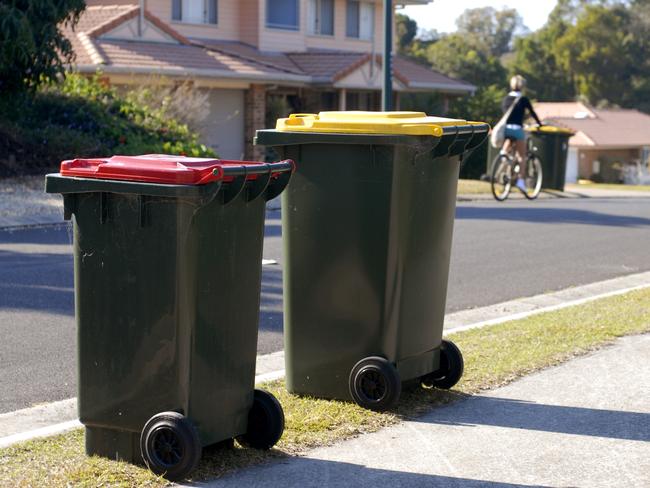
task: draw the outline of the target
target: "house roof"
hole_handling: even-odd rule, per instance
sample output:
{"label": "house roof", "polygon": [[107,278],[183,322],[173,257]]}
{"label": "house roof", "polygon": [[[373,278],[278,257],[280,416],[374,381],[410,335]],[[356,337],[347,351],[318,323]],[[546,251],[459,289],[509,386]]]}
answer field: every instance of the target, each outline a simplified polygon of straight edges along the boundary
{"label": "house roof", "polygon": [[631,109],[596,109],[580,102],[570,102],[566,103],[538,103],[534,105],[534,109],[542,119],[576,131],[576,135],[570,140],[570,145],[575,147],[612,148],[628,148],[646,146],[650,146],[650,115]]}
{"label": "house roof", "polygon": [[[94,71],[100,68],[105,72],[166,74],[232,78],[241,80],[273,83],[284,82],[334,85],[339,81],[372,60],[371,54],[360,52],[334,51],[315,51],[282,53],[261,51],[252,46],[240,42],[197,39],[189,39],[149,12],[145,10],[145,22],[156,30],[156,38],[147,40],[128,38],[115,33],[139,15],[139,5],[91,5],[84,11],[74,31],[68,27],[64,28],[65,35],[70,39],[76,54],[75,64],[82,71]],[[394,75],[404,88],[411,91],[424,90],[438,90],[449,93],[466,93],[475,90],[474,86],[460,80],[455,80],[406,58],[395,56],[393,66]],[[376,56],[377,63],[381,67],[381,56]]]}

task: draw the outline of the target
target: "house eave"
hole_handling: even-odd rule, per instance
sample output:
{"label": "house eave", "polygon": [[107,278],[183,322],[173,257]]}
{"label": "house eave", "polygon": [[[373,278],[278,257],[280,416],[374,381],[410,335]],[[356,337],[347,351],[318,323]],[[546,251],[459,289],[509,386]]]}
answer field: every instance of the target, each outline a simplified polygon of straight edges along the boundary
{"label": "house eave", "polygon": [[159,67],[140,67],[105,65],[77,65],[73,68],[80,72],[87,74],[99,71],[106,74],[137,75],[157,75],[178,77],[220,78],[255,83],[263,82],[274,83],[281,83],[286,85],[301,86],[307,86],[311,81],[309,77],[297,75],[282,74],[277,76],[267,73],[255,73],[247,74],[235,73],[226,70],[210,69],[181,68]]}
{"label": "house eave", "polygon": [[464,94],[473,93],[476,91],[477,87],[473,85],[460,85],[456,84],[416,82],[410,82],[407,87],[414,91],[435,90],[439,91],[443,91],[446,93],[453,93]]}

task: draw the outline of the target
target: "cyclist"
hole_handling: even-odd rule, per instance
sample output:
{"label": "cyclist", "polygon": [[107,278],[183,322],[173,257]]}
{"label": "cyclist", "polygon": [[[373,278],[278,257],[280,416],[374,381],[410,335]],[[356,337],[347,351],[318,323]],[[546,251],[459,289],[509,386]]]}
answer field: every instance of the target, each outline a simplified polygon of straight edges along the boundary
{"label": "cyclist", "polygon": [[526,152],[525,133],[523,127],[526,111],[534,118],[539,126],[542,125],[529,100],[523,93],[527,81],[520,75],[514,75],[510,81],[510,86],[511,90],[502,101],[502,109],[504,113],[510,108],[513,103],[517,100],[517,105],[513,108],[511,113],[506,122],[505,135],[505,140],[501,151],[507,153],[511,150],[512,144],[515,144],[515,149],[516,157],[520,164],[520,173],[516,185],[521,191],[526,192],[526,187],[523,179],[526,171],[526,157],[525,159]]}

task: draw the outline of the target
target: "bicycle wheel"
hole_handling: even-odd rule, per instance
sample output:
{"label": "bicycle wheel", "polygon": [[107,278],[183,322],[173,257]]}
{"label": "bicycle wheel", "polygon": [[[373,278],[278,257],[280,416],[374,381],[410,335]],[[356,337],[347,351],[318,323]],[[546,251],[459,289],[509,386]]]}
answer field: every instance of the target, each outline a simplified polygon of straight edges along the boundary
{"label": "bicycle wheel", "polygon": [[532,155],[528,157],[526,168],[526,172],[524,180],[526,189],[524,193],[525,197],[531,200],[535,199],[539,195],[542,183],[542,167],[541,162],[537,156]]}
{"label": "bicycle wheel", "polygon": [[512,161],[506,154],[499,154],[495,159],[492,166],[491,183],[491,188],[494,198],[498,201],[504,201],[509,195],[512,183]]}

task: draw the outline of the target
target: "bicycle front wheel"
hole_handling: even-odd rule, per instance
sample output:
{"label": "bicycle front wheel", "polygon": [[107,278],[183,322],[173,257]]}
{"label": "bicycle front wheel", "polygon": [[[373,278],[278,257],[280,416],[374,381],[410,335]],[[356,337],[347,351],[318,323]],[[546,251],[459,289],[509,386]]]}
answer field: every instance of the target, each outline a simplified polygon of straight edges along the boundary
{"label": "bicycle front wheel", "polygon": [[527,161],[526,172],[524,179],[526,190],[524,193],[525,197],[531,200],[537,198],[541,190],[542,182],[542,167],[541,162],[537,156],[530,156]]}
{"label": "bicycle front wheel", "polygon": [[512,183],[512,164],[510,158],[504,154],[499,154],[495,159],[492,166],[491,185],[492,194],[497,201],[504,201],[509,195]]}

